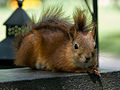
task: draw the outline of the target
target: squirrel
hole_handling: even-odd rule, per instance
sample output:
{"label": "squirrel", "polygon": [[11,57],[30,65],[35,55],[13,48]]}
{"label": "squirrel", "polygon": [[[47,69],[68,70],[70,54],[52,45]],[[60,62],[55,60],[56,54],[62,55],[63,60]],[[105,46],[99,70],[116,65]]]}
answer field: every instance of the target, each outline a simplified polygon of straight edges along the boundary
{"label": "squirrel", "polygon": [[73,19],[74,23],[71,23],[68,17],[65,17],[64,12],[63,14],[62,8],[58,8],[54,7],[56,8],[50,8],[42,12],[41,17],[37,23],[36,24],[34,20],[28,27],[31,27],[23,33],[25,34],[19,35],[19,40],[16,39],[15,43],[16,45],[16,58],[14,63],[19,66],[27,66],[31,68],[32,69],[49,70],[55,72],[87,72],[94,73],[98,75],[100,75],[98,70],[97,67],[97,56],[95,48],[94,34],[95,30],[95,23],[94,25],[92,21],[88,26],[87,23],[87,18],[85,14],[80,8],[76,8],[74,13],[73,14]]}

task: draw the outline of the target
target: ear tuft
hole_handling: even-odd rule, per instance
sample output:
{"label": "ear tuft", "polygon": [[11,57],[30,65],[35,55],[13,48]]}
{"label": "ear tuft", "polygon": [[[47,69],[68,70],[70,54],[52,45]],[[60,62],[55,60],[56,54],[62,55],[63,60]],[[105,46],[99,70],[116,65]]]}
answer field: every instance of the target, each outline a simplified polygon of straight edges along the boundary
{"label": "ear tuft", "polygon": [[80,8],[76,8],[75,12],[74,12],[73,16],[75,27],[77,31],[88,32],[92,30],[95,25],[95,23],[93,22],[87,22],[87,19],[85,14],[84,11],[83,12]]}
{"label": "ear tuft", "polygon": [[74,11],[73,17],[76,29],[80,31],[83,31],[86,25],[86,17],[84,13],[85,12],[80,9],[80,8],[76,8],[75,13]]}

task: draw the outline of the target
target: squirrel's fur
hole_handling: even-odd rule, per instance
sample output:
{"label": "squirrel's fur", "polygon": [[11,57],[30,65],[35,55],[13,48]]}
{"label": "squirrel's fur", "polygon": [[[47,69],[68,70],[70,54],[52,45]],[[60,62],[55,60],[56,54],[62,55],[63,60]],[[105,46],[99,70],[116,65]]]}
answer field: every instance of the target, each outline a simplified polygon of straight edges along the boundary
{"label": "squirrel's fur", "polygon": [[[58,71],[73,72],[95,72],[93,71],[98,69],[96,67],[97,63],[97,59],[96,53],[94,48],[95,46],[95,42],[93,37],[94,35],[94,24],[87,25],[86,21],[87,21],[86,15],[82,11],[80,8],[77,8],[73,15],[74,23],[73,25],[71,22],[70,22],[68,17],[64,17],[64,12],[63,14],[62,9],[61,7],[59,8],[50,8],[42,12],[41,17],[37,23],[33,22],[30,26],[31,27],[27,29],[25,33],[21,34],[17,40],[16,38],[16,57],[15,64],[21,66],[29,66],[30,68],[34,68],[44,70]],[[78,48],[74,48],[76,44]]]}

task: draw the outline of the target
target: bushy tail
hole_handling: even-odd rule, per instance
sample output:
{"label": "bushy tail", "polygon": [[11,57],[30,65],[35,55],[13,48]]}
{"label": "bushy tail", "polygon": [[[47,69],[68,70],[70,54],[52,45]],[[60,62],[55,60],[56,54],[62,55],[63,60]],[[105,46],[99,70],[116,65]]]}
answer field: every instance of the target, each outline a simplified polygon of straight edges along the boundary
{"label": "bushy tail", "polygon": [[19,49],[24,38],[25,37],[29,34],[30,34],[33,29],[34,21],[33,19],[31,23],[30,21],[29,24],[25,27],[23,28],[22,32],[18,33],[15,37],[15,41],[13,43],[14,46],[17,51]]}
{"label": "bushy tail", "polygon": [[22,27],[22,32],[19,32],[19,33],[15,35],[15,41],[13,43],[14,46],[17,51],[20,47],[22,42],[25,37],[32,33],[32,30],[35,30],[36,25],[37,27],[38,22],[36,22],[36,18],[35,15],[32,15],[32,18],[30,22],[27,22],[29,23],[25,26],[24,27],[23,29]]}
{"label": "bushy tail", "polygon": [[43,7],[42,12],[38,21],[36,22],[34,15],[32,18],[32,22],[29,23],[26,28],[23,29],[25,30],[21,30],[24,32],[22,32],[15,37],[15,40],[14,45],[17,51],[19,49],[24,38],[25,36],[26,38],[26,35],[30,34],[32,30],[40,30],[41,28],[45,28],[49,26],[49,25],[53,26],[54,24],[54,26],[59,24],[60,25],[65,26],[61,28],[63,28],[66,29],[68,25],[70,25],[69,21],[69,17],[65,16],[63,10],[62,12],[62,7],[60,7],[56,6],[58,7],[54,6],[52,7],[44,8]]}

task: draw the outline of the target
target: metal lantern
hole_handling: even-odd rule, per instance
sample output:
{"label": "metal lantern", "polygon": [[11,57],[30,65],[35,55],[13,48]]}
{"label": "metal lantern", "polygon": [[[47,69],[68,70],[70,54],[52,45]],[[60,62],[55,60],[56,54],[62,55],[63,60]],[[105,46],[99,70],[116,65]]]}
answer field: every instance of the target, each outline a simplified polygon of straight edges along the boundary
{"label": "metal lantern", "polygon": [[6,24],[6,30],[7,28],[6,35],[9,36],[13,36],[17,34],[18,33],[22,32],[23,29],[21,28],[24,28],[28,23],[29,22],[31,21],[27,14],[26,13],[22,8],[22,4],[24,0],[23,1],[19,0],[21,1],[17,0],[18,2],[19,9],[18,7],[15,11],[8,19],[4,24],[5,26]]}
{"label": "metal lantern", "polygon": [[18,4],[19,7],[18,7],[8,19],[4,24],[5,26],[6,24],[6,39],[1,42],[0,43],[0,60],[11,60],[15,59],[12,42],[13,42],[14,38],[15,35],[22,32],[23,29],[24,31],[23,27],[24,29],[28,23],[32,21],[31,20],[28,16],[26,12],[22,9],[22,4],[24,0],[17,0]]}

